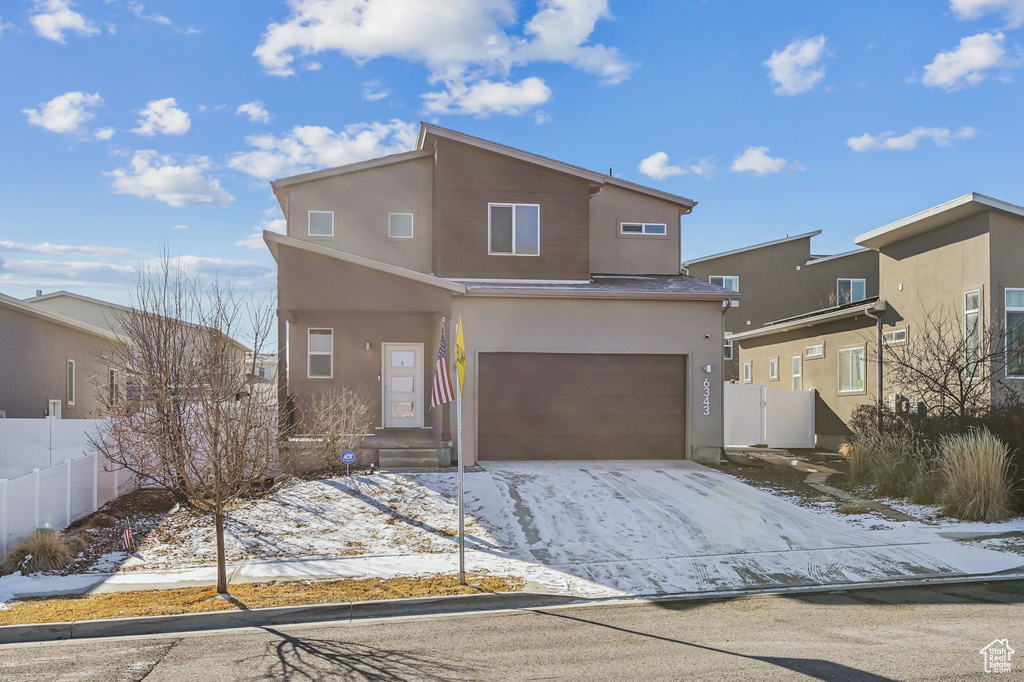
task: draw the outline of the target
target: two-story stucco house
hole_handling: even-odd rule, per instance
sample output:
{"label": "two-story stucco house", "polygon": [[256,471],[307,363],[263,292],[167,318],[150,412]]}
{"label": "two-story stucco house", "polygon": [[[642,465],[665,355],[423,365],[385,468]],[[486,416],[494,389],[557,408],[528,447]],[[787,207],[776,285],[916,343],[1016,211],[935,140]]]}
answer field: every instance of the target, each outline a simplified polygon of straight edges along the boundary
{"label": "two-story stucco house", "polygon": [[287,220],[286,234],[263,233],[278,265],[279,345],[279,404],[293,405],[300,424],[304,403],[319,391],[345,386],[362,392],[378,416],[378,429],[365,446],[382,466],[448,464],[455,430],[455,405],[428,409],[442,320],[446,320],[449,354],[454,337],[453,320],[462,318],[468,361],[464,398],[463,449],[467,463],[492,459],[690,458],[718,462],[722,440],[721,389],[724,303],[737,295],[721,287],[679,273],[680,221],[696,204],[692,200],[436,126],[422,123],[415,151],[277,180],[271,184]]}

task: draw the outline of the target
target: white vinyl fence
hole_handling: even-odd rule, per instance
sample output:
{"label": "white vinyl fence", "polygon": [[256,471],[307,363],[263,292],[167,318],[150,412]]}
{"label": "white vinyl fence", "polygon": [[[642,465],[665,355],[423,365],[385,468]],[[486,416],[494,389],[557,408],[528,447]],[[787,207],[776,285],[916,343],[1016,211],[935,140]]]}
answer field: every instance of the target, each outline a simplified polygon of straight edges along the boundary
{"label": "white vinyl fence", "polygon": [[815,446],[815,405],[816,393],[813,389],[804,391],[780,390],[767,389],[764,385],[726,383],[724,393],[724,438],[726,446],[765,444],[771,447],[786,448],[810,448]]}
{"label": "white vinyl fence", "polygon": [[78,459],[91,453],[90,438],[99,436],[103,431],[103,420],[93,419],[63,419],[52,417],[30,419],[0,419],[0,478],[13,478],[22,476],[36,469],[48,468],[61,463],[67,459]]}
{"label": "white vinyl fence", "polygon": [[76,459],[67,459],[54,466],[33,469],[30,473],[12,479],[0,478],[0,557],[4,556],[9,545],[18,539],[32,533],[35,529],[48,525],[56,529],[62,529],[74,521],[96,510],[112,499],[134,487],[134,479],[125,471],[114,470],[104,456],[95,452]]}

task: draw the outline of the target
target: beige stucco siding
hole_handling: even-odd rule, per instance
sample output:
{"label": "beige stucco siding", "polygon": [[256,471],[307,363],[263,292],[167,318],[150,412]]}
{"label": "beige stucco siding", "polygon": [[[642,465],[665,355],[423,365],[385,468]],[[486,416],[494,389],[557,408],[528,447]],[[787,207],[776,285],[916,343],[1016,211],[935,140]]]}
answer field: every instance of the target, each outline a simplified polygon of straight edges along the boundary
{"label": "beige stucco siding", "polygon": [[[432,185],[433,161],[429,156],[409,160],[296,184],[282,190],[287,211],[288,235],[294,237],[425,273],[431,272],[432,216]],[[308,214],[309,210],[334,212],[334,237],[308,236]],[[414,217],[414,237],[410,239],[388,238],[388,213],[412,213]]]}
{"label": "beige stucco siding", "polygon": [[79,320],[102,329],[108,329],[114,333],[124,335],[125,331],[122,322],[124,313],[115,307],[66,295],[60,295],[42,299],[32,302],[35,306]]}
{"label": "beige stucco siding", "polygon": [[[603,185],[599,193],[590,198],[590,271],[595,273],[638,274],[659,274],[674,275],[679,273],[680,243],[680,206],[647,195],[610,185]],[[667,230],[665,236],[621,234],[620,225],[623,222],[664,223]]]}
{"label": "beige stucco siding", "polygon": [[[463,318],[469,366],[463,409],[464,455],[469,463],[476,462],[476,379],[479,353],[491,351],[574,353],[638,353],[683,354],[689,359],[687,402],[689,430],[688,452],[692,459],[718,462],[722,442],[721,307],[718,301],[698,302],[627,300],[610,300],[453,297],[452,313]],[[703,415],[703,383],[706,378],[710,387],[710,415]],[[705,374],[703,365],[711,365],[712,371]]]}

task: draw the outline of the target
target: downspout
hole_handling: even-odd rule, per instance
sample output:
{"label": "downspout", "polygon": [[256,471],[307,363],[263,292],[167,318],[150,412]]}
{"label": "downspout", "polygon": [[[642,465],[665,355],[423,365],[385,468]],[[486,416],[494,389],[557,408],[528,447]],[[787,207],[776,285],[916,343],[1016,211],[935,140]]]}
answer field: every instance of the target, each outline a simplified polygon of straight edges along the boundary
{"label": "downspout", "polygon": [[883,322],[880,316],[869,310],[865,310],[865,314],[876,321],[876,393],[877,429],[879,433],[882,433],[884,424],[884,405],[883,401],[884,397],[883,370]]}
{"label": "downspout", "polygon": [[[719,411],[721,432],[724,440],[724,359],[724,352],[722,346],[719,349],[721,363],[723,368],[722,375],[722,393],[721,406]],[[723,340],[726,332],[725,327],[725,315],[732,306],[733,298],[723,301],[721,316],[721,328]],[[722,461],[728,460],[724,442],[723,443],[720,454]],[[734,346],[733,352],[735,358],[736,349]]]}

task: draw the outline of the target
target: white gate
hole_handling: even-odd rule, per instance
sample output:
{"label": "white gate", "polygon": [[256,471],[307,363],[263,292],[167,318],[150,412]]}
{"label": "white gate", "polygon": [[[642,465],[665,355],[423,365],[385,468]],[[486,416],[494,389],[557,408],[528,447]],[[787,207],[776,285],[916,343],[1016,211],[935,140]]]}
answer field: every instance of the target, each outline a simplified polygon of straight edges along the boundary
{"label": "white gate", "polygon": [[745,445],[766,444],[771,447],[788,448],[810,448],[815,446],[815,391],[768,390],[764,385],[726,383],[724,393],[724,445]]}

